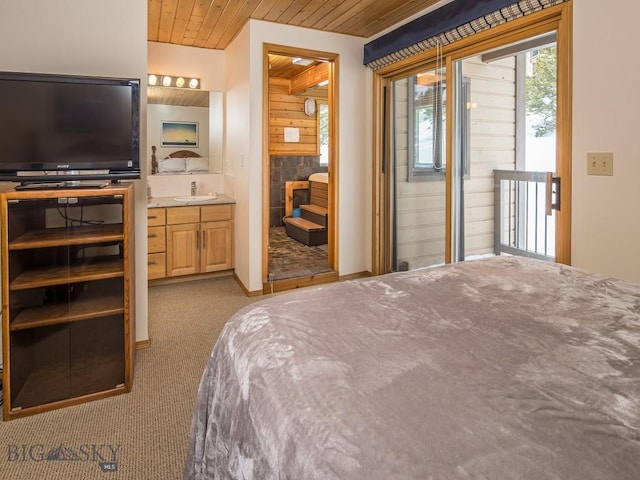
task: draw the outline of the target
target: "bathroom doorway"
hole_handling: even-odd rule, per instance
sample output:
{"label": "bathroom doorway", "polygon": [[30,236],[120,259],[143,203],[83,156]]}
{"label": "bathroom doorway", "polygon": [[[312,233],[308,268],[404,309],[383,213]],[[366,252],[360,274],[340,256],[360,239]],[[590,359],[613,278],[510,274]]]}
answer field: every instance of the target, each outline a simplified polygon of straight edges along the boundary
{"label": "bathroom doorway", "polygon": [[337,55],[266,44],[264,51],[265,74],[264,79],[264,115],[265,129],[263,202],[265,206],[263,226],[263,289],[266,293],[337,280],[337,187],[336,103]]}

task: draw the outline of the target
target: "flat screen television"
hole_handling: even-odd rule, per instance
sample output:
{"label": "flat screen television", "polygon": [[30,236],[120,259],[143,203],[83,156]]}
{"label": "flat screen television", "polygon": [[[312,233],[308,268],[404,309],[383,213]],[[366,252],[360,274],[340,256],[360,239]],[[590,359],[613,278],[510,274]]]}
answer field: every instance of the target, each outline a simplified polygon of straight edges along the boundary
{"label": "flat screen television", "polygon": [[27,184],[35,182],[54,182],[73,183],[80,180],[112,180],[140,178],[139,128],[140,112],[139,80],[63,75],[5,72],[0,72],[0,180]]}

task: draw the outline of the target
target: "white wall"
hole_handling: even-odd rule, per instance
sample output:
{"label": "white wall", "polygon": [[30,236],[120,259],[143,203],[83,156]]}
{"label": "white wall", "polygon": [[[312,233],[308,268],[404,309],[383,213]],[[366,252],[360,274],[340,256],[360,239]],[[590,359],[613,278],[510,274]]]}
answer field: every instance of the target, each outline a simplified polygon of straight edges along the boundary
{"label": "white wall", "polygon": [[[93,0],[55,0],[44,2],[37,0],[1,0],[0,5],[0,70],[136,78],[144,79],[146,75],[147,52],[146,48],[147,0],[112,0],[108,2]],[[136,241],[135,245],[136,317],[136,340],[146,340],[148,336],[147,301],[147,241]],[[145,162],[141,161],[143,180],[136,182],[136,238],[146,239],[146,196],[143,179],[146,175]],[[146,89],[142,88],[141,93],[141,152],[146,151]]]}
{"label": "white wall", "polygon": [[[255,218],[261,214],[261,184],[254,185],[259,175],[250,175],[248,160],[250,153],[250,145],[249,138],[253,135],[259,136],[260,130],[251,133],[249,126],[251,90],[250,92],[251,63],[249,56],[249,24],[247,24],[225,51],[226,55],[227,90],[226,95],[227,102],[226,117],[226,151],[224,167],[225,177],[225,193],[233,195],[236,200],[234,216],[234,232],[235,272],[246,288],[250,288],[251,269],[261,268],[260,257],[250,255],[250,236],[261,238],[261,223],[256,224]],[[254,183],[253,192],[251,186],[251,179]],[[260,93],[263,88],[259,85]]]}
{"label": "white wall", "polygon": [[[338,100],[339,120],[338,226],[340,238],[338,248],[339,274],[346,275],[370,270],[371,256],[371,177],[370,165],[371,131],[371,72],[362,65],[363,39],[359,38],[252,20],[226,51],[228,75],[228,111],[241,105],[244,112],[231,122],[228,115],[228,159],[231,171],[236,175],[236,274],[250,291],[262,290],[262,192],[263,68],[263,44],[267,43],[329,52],[339,54],[339,96]],[[237,84],[248,71],[248,84]],[[248,102],[242,95],[249,95]]]}
{"label": "white wall", "polygon": [[[640,206],[640,152],[638,134],[640,103],[636,83],[640,75],[640,60],[636,48],[639,38],[636,21],[640,13],[640,4],[634,0],[616,0],[615,2],[573,1],[574,19],[573,62],[573,174],[572,261],[573,265],[592,271],[640,282],[640,215],[638,211]],[[614,152],[613,177],[586,176],[586,152]]]}

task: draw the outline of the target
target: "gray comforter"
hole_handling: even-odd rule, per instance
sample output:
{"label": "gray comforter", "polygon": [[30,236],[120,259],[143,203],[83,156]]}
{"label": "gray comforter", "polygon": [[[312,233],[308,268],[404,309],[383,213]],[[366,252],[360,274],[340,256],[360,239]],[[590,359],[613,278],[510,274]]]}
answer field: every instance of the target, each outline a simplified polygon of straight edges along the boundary
{"label": "gray comforter", "polygon": [[597,276],[569,267],[514,257],[501,257],[329,285],[269,298],[237,313],[224,328],[202,378],[190,436],[184,479],[382,479],[640,479],[640,286]]}

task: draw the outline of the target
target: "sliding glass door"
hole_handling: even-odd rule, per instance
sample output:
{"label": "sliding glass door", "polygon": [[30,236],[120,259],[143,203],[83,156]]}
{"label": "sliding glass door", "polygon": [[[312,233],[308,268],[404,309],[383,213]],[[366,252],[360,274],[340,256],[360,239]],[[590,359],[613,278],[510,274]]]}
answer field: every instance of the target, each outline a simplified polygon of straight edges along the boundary
{"label": "sliding glass door", "polygon": [[[434,60],[389,77],[380,84],[386,86],[384,136],[384,170],[380,176],[382,197],[389,203],[381,211],[384,242],[377,242],[387,251],[377,256],[384,271],[401,271],[496,255],[520,255],[552,261],[570,262],[570,196],[561,194],[560,176],[570,193],[570,122],[566,68],[567,54],[563,59],[565,70],[560,69],[558,31],[546,31],[505,43],[490,41],[485,49],[474,46]],[[557,238],[559,224],[563,236]]]}
{"label": "sliding glass door", "polygon": [[453,261],[459,261],[486,256],[506,254],[527,256],[551,261],[555,260],[555,211],[558,183],[554,179],[556,170],[556,37],[555,32],[464,58],[453,63],[453,74],[458,92],[453,101],[456,117],[454,121],[453,216]]}
{"label": "sliding glass door", "polygon": [[440,264],[445,262],[446,211],[445,207],[446,139],[446,103],[447,89],[443,69],[430,69],[395,80],[391,83],[392,137],[392,215],[393,220],[392,243],[392,271],[405,270]]}

